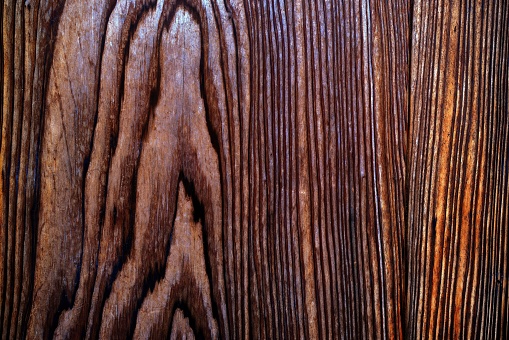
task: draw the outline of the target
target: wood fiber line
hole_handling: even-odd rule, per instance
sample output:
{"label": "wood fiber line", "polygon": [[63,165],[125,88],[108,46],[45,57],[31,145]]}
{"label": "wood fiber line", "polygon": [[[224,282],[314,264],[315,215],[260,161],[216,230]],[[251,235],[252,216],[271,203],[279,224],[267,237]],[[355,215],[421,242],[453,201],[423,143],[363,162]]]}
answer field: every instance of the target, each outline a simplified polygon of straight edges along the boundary
{"label": "wood fiber line", "polygon": [[409,186],[408,226],[409,230],[408,246],[407,335],[411,338],[505,338],[508,333],[508,311],[507,256],[509,236],[507,211],[508,187],[507,168],[508,146],[508,46],[509,9],[505,1],[480,2],[476,1],[429,2],[417,1],[414,5],[412,41],[410,123]]}
{"label": "wood fiber line", "polygon": [[299,1],[246,2],[252,57],[252,76],[250,144],[250,201],[252,221],[251,300],[253,320],[262,327],[255,327],[253,337],[271,338],[292,337],[331,338],[343,334],[348,337],[396,337],[402,335],[401,309],[404,299],[402,262],[404,233],[404,191],[405,175],[404,155],[407,101],[406,97],[408,24],[405,20],[408,9],[404,3]]}
{"label": "wood fiber line", "polygon": [[37,1],[27,3],[7,1],[2,5],[2,67],[3,71],[2,86],[2,127],[0,155],[2,170],[0,189],[1,194],[0,263],[0,310],[1,338],[20,338],[25,335],[33,290],[35,254],[34,250],[37,234],[37,198],[40,183],[39,168],[39,158],[44,108],[43,104],[53,52],[56,32],[63,3],[62,1],[45,2],[41,4]]}
{"label": "wood fiber line", "polygon": [[2,339],[219,338],[291,339],[380,338],[503,338],[509,335],[508,243],[509,69],[509,8],[505,1],[309,0],[5,0],[0,8],[1,27],[0,244],[0,333]]}

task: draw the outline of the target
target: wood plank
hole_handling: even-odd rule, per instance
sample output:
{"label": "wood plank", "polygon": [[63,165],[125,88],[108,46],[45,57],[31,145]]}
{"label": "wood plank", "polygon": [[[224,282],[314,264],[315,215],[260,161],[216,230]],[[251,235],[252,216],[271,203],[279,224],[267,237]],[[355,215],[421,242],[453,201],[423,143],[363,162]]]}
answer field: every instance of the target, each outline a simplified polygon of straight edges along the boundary
{"label": "wood plank", "polygon": [[2,26],[0,184],[0,332],[2,339],[219,338],[418,338],[471,337],[502,338],[508,334],[508,168],[509,10],[505,1],[316,0],[95,0],[19,1],[5,0],[0,11]]}

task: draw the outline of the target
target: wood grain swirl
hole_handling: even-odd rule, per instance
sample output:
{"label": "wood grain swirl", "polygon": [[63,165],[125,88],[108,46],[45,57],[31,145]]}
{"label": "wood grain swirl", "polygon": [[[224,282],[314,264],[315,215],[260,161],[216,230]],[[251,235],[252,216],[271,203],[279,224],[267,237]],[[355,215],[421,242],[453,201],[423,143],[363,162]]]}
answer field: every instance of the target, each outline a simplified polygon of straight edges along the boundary
{"label": "wood grain swirl", "polygon": [[2,339],[157,339],[204,338],[211,339],[504,338],[509,337],[508,247],[509,243],[508,191],[509,121],[509,8],[505,0],[413,0],[106,0],[4,0],[0,10],[1,23],[0,248],[0,333]]}

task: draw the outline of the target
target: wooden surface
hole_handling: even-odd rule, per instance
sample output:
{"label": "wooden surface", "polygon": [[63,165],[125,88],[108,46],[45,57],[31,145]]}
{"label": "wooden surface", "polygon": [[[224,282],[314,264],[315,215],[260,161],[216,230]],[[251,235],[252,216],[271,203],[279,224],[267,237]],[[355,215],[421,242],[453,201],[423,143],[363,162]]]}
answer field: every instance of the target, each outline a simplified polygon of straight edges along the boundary
{"label": "wooden surface", "polygon": [[509,5],[506,1],[344,0],[4,0],[0,12],[2,27],[0,233],[0,333],[2,339],[153,338],[290,338],[509,338]]}

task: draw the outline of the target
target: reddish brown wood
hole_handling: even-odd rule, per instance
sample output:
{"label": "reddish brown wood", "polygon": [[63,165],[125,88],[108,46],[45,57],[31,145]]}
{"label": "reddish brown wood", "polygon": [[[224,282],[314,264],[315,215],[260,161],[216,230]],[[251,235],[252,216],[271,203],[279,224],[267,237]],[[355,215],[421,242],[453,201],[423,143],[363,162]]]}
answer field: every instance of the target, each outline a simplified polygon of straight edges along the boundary
{"label": "reddish brown wood", "polygon": [[503,338],[509,336],[508,273],[508,182],[509,8],[505,1],[307,0],[50,0],[4,1],[0,13],[2,25],[0,184],[0,331],[2,339],[219,338]]}
{"label": "reddish brown wood", "polygon": [[410,104],[410,136],[408,206],[408,245],[407,335],[411,338],[507,338],[509,334],[508,277],[509,222],[507,213],[508,185],[508,96],[509,8],[506,1],[460,1],[431,3],[417,0],[414,5],[412,42],[415,47],[412,53]]}

